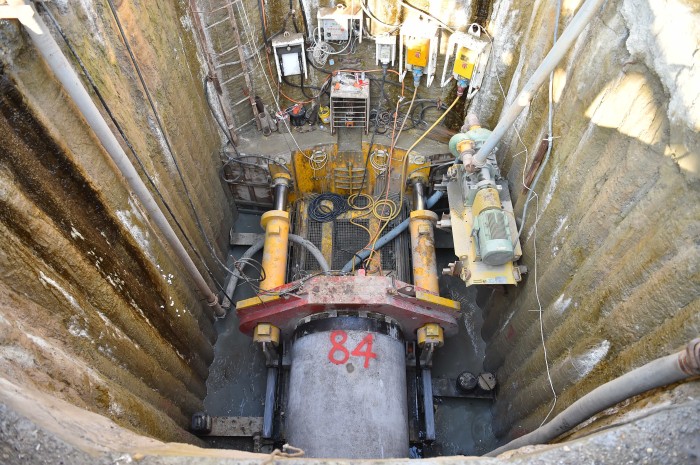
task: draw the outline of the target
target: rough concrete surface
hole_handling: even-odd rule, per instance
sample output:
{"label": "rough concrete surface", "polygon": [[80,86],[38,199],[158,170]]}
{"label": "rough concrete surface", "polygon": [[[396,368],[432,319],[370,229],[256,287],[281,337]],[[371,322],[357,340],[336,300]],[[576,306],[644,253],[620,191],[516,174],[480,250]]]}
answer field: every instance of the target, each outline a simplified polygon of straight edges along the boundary
{"label": "rough concrete surface", "polygon": [[[164,443],[148,438],[140,437],[105,418],[77,408],[65,402],[51,398],[37,391],[21,389],[6,381],[0,381],[0,390],[3,400],[0,404],[0,457],[5,464],[10,465],[31,463],[116,464],[132,463],[161,465],[172,464],[249,464],[272,463],[269,455],[254,454],[238,451],[202,449],[186,444]],[[422,460],[397,459],[393,460],[277,459],[273,463],[312,464],[428,463],[447,464],[535,464],[628,463],[663,463],[671,465],[700,463],[700,424],[695,420],[700,413],[696,389],[680,395],[674,402],[648,405],[647,410],[638,411],[636,417],[602,428],[597,432],[569,442],[548,446],[527,447],[504,454],[497,458],[463,457],[446,457]]]}
{"label": "rough concrete surface", "polygon": [[[600,384],[657,357],[674,352],[700,332],[700,288],[697,263],[700,252],[700,186],[698,162],[700,147],[697,125],[699,11],[688,1],[607,1],[553,73],[554,140],[551,158],[536,188],[537,196],[530,204],[521,239],[524,249],[523,263],[531,270],[518,288],[496,290],[487,304],[483,334],[487,343],[485,368],[496,372],[500,387],[494,413],[494,432],[505,441],[535,429],[548,415],[557,413]],[[490,64],[490,73],[472,107],[493,128],[500,112],[515,97],[551,46],[555,2],[523,2],[496,0],[490,25],[494,38],[494,60]],[[500,144],[497,157],[512,184],[517,216],[521,217],[527,191],[522,188],[523,179],[543,138],[547,137],[548,92],[546,83]],[[559,34],[574,14],[576,6],[564,1]],[[546,371],[541,332],[544,337],[552,384]],[[539,307],[544,309],[540,331]]]}
{"label": "rough concrete surface", "polygon": [[[602,8],[555,71],[553,86],[553,150],[529,210],[521,240],[529,275],[517,288],[489,290],[484,298],[485,368],[495,372],[500,384],[492,428],[503,440],[525,433],[600,384],[650,360],[676,350],[700,331],[700,224],[698,46],[700,10],[691,0],[610,0]],[[0,369],[8,381],[24,389],[49,393],[73,405],[110,418],[120,426],[165,440],[197,441],[184,430],[190,413],[201,408],[215,336],[211,314],[95,139],[16,21],[2,20],[0,30]],[[45,3],[57,18],[194,247],[205,256],[199,267],[212,270],[212,287],[225,276],[198,227],[164,138],[170,142],[215,255],[225,247],[233,212],[220,178],[221,139],[204,97],[202,59],[195,44],[191,14],[183,1],[115,1],[117,10],[164,125],[161,133],[106,1],[62,0]],[[555,1],[495,0],[488,27],[495,44],[486,80],[470,107],[491,128],[551,47]],[[697,423],[676,421],[697,413],[697,404],[689,404],[578,440],[575,444],[539,451],[533,460],[586,461],[687,461],[696,451],[685,438],[698,438]],[[521,179],[547,132],[548,91],[543,87],[500,144],[498,158],[512,185],[517,217],[522,214],[525,197]],[[128,461],[134,458],[85,458],[59,427],[50,433],[26,412],[3,411],[3,453],[11,460],[49,460],[51,452],[65,454],[68,461]],[[424,2],[413,2],[450,21],[469,20],[477,2]],[[253,39],[245,48],[249,55],[260,45],[260,26],[254,0],[244,0],[245,26]],[[253,70],[253,90],[270,102],[276,86],[262,59]],[[364,41],[355,55],[339,57],[334,66],[373,67],[372,41]],[[410,15],[406,10],[379,0],[367,3],[390,23]],[[288,2],[267,1],[269,30],[279,30]],[[452,101],[454,86],[439,88],[437,82],[417,95]],[[581,2],[562,2],[561,28],[565,27]],[[388,84],[386,110],[401,88]],[[464,110],[459,106],[447,124],[457,128]],[[318,86],[326,76],[312,69],[310,81]],[[156,464],[185,459],[145,458]],[[404,95],[413,93],[408,75]],[[300,90],[284,89],[298,99]],[[276,136],[276,148],[287,143]]]}
{"label": "rough concrete surface", "polygon": [[[192,412],[201,409],[215,334],[211,313],[167,245],[163,242],[107,155],[47,68],[17,21],[1,20],[0,25],[0,153],[0,258],[0,369],[8,378],[39,388],[139,431],[167,440],[196,441],[185,429]],[[200,67],[192,35],[181,21],[186,15],[180,2],[116,2],[117,10],[187,184],[204,229],[216,251],[226,245],[232,214],[228,195],[219,178],[220,137],[204,98]],[[198,228],[171,157],[106,2],[62,1],[44,3],[58,20],[144,165],[194,246],[205,256],[204,264],[192,255],[204,274],[209,267],[217,281],[224,277]],[[73,58],[58,33],[54,36],[69,58]],[[56,31],[48,17],[42,16],[50,31]]]}

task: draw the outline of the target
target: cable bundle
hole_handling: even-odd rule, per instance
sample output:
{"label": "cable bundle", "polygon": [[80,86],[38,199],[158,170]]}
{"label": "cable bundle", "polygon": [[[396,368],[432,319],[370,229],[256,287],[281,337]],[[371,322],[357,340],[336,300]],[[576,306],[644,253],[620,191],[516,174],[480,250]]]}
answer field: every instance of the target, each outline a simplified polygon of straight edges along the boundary
{"label": "cable bundle", "polygon": [[[332,221],[339,216],[347,211],[349,207],[345,198],[337,194],[331,193],[321,193],[313,198],[308,207],[308,215],[311,220],[323,223]],[[324,202],[328,202],[332,203],[332,208],[328,207]]]}

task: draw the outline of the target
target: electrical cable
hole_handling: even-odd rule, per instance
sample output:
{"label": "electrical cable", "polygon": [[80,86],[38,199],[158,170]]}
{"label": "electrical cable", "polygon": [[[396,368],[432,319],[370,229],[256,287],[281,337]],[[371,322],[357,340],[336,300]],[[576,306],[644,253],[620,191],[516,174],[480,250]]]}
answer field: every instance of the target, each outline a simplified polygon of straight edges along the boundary
{"label": "electrical cable", "polygon": [[258,0],[258,7],[260,15],[261,25],[261,30],[263,37],[263,45],[267,45],[268,41],[266,28],[267,30],[266,18],[265,13],[264,0]]}
{"label": "electrical cable", "polygon": [[[371,212],[380,222],[384,221],[384,225],[379,228],[376,233],[362,250],[367,249],[372,244],[376,244],[379,237],[390,221],[396,217],[400,211],[399,205],[403,205],[403,197],[404,191],[402,182],[400,193],[401,193],[400,200],[398,205],[389,198],[391,175],[391,162],[393,159],[393,151],[403,129],[405,124],[405,117],[396,135],[396,129],[398,114],[398,108],[402,100],[398,99],[394,115],[394,122],[391,139],[388,165],[389,169],[385,191],[385,198],[375,201],[373,206]],[[417,94],[417,87],[415,87],[408,112],[410,112]],[[375,251],[374,245],[370,250],[370,254],[367,260],[371,262]]]}
{"label": "electrical cable", "polygon": [[[540,166],[534,179],[528,189],[528,194],[524,203],[523,212],[521,219],[521,225],[517,237],[520,238],[526,221],[529,204],[535,192],[536,186],[549,160],[553,146],[553,82],[554,72],[552,71],[549,76],[548,97],[548,145],[546,154]],[[553,38],[553,43],[556,43],[558,35],[559,21],[561,10],[561,0],[557,0]],[[536,216],[536,223],[539,219],[538,214]]]}
{"label": "electrical cable", "polygon": [[300,8],[300,11],[303,21],[305,33],[307,39],[310,39],[310,32],[307,19],[305,6],[304,5],[304,0],[298,0]]}
{"label": "electrical cable", "polygon": [[[330,79],[326,79],[321,87],[313,86],[306,86],[303,84],[304,80],[302,76],[300,80],[301,84],[296,84],[288,80],[286,76],[281,76],[283,83],[289,86],[302,89],[302,92],[307,100],[302,102],[294,100],[290,98],[283,94],[286,98],[294,103],[304,104],[309,103],[319,98],[323,95],[326,94],[330,95],[330,92],[328,88],[328,84],[330,83]],[[312,89],[319,90],[318,94],[314,96],[308,96],[303,90],[307,88]]]}
{"label": "electrical cable", "polygon": [[391,34],[397,30],[401,27],[402,23],[394,24],[390,24],[378,19],[371,11],[367,5],[365,5],[365,0],[361,0],[360,5],[362,9],[370,18],[379,23],[387,27],[395,28],[392,30],[388,31],[388,34]]}
{"label": "electrical cable", "polygon": [[[404,155],[402,159],[401,174],[401,187],[400,191],[401,195],[399,205],[403,205],[404,187],[406,180],[406,170],[408,166],[409,156],[413,149],[437,126],[459,101],[460,97],[459,94],[447,109],[409,148]],[[376,243],[381,233],[389,223],[392,220],[398,215],[399,211],[398,208],[392,217],[387,220],[383,226],[378,231],[373,240],[370,255],[367,259],[371,259],[376,249]],[[387,183],[387,197],[389,190],[389,183]]]}
{"label": "electrical cable", "polygon": [[[548,149],[544,160],[532,184],[529,189],[524,208],[521,227],[517,234],[519,238],[525,223],[527,210],[527,206],[536,186],[537,182],[545,167],[552,151],[553,139],[552,129],[553,121],[553,82],[554,72],[552,71],[549,76],[548,103],[548,129],[549,133],[548,142]],[[553,401],[550,409],[540,425],[541,428],[553,412],[557,402],[557,394],[552,381],[547,354],[544,335],[544,328],[541,305],[540,304],[539,318],[540,328],[540,332],[545,360],[548,379],[553,396]],[[537,253],[536,244],[536,225],[539,218],[539,196],[537,196],[536,205],[536,213],[535,228],[533,240],[533,249],[535,256],[535,288],[538,294],[537,271],[537,266],[536,257]],[[553,36],[553,44],[557,42],[559,21],[561,10],[561,0],[557,0]],[[539,295],[536,296],[539,304]]]}
{"label": "electrical cable", "polygon": [[[237,271],[229,276],[226,286],[227,295],[233,296],[236,289],[239,283],[239,279],[243,278],[255,291],[255,287],[252,282],[260,281],[264,279],[265,271],[261,264],[257,260],[253,260],[252,257],[263,249],[265,240],[264,235],[252,244],[234,264]],[[291,243],[295,243],[306,249],[314,258],[323,272],[331,272],[330,268],[321,251],[311,242],[297,235],[289,233],[288,238]],[[259,265],[258,269],[261,277],[256,279],[248,277],[243,273],[243,268],[248,264]],[[222,301],[222,307],[229,308],[233,303],[232,299]]]}
{"label": "electrical cable", "polygon": [[[283,118],[282,121],[297,149],[307,160],[311,161],[309,156],[302,150],[293,134],[291,129],[286,119]],[[262,74],[266,82],[269,89],[277,110],[277,112],[282,112],[279,102],[279,100],[274,94],[268,75],[263,70]],[[242,8],[244,20],[249,30],[253,29],[251,25],[245,8]],[[298,179],[295,159],[293,155],[291,158],[291,162],[294,173],[293,179]],[[268,54],[265,53],[266,60],[268,65],[268,69],[270,73],[270,77],[272,77],[272,70]],[[256,55],[260,64],[261,70],[264,68],[260,54],[256,49],[255,55]],[[286,138],[284,138],[285,142],[291,153],[293,151]],[[298,187],[294,183],[294,189],[298,191]],[[264,18],[264,13],[262,9],[261,13]],[[277,90],[281,92],[279,86]],[[264,0],[260,0],[261,3]]]}
{"label": "electrical cable", "polygon": [[[543,316],[543,310],[539,293],[538,281],[537,240],[537,226],[539,215],[539,196],[534,190],[534,185],[530,187],[526,186],[525,180],[529,151],[517,127],[513,126],[518,140],[523,149],[522,151],[515,154],[513,158],[525,152],[525,159],[522,173],[523,185],[534,197],[536,201],[536,220],[533,225],[532,229],[533,233],[533,274],[535,295],[538,309],[533,311],[538,312],[541,339],[544,359],[547,377],[553,396],[552,406],[540,425],[542,426],[553,412],[558,399],[551,375],[548,353],[545,342]],[[558,27],[561,10],[561,0],[558,0],[556,8],[554,34],[554,43],[556,43],[558,34]],[[507,97],[499,76],[495,73],[496,80],[504,100],[508,98]],[[480,29],[484,32],[491,44],[493,49],[493,38],[483,26],[479,25]],[[517,233],[516,243],[520,237],[524,227],[525,219],[524,215],[521,221],[521,226]],[[550,75],[550,86],[553,78],[553,71]],[[551,91],[548,98],[552,98]],[[549,143],[551,143],[551,129]]]}
{"label": "electrical cable", "polygon": [[[264,71],[264,67],[261,59],[259,50],[256,47],[255,54],[259,62],[263,77],[264,77],[276,107],[277,112],[281,112],[278,98],[274,94],[271,84],[267,75]],[[245,8],[239,8],[245,21],[246,34],[250,34],[252,44],[254,44],[254,40],[251,31],[254,30],[250,23],[250,21]],[[301,153],[305,155],[296,141],[286,120],[282,118],[282,121],[290,136]],[[293,155],[291,159],[292,168],[294,173],[293,179],[297,179],[296,163]],[[285,143],[291,152],[293,151],[286,138],[284,138]],[[265,55],[271,74],[271,67],[267,53]],[[264,19],[264,13],[262,9],[260,9],[261,15]],[[298,188],[294,183],[294,188],[298,193]]]}
{"label": "electrical cable", "polygon": [[151,186],[192,251],[204,267],[209,276],[219,289],[225,296],[225,290],[215,277],[213,273],[207,265],[205,260],[196,248],[175,215],[172,209],[158,188],[155,182],[146,169],[141,159],[138,155],[119,122],[117,120],[88,70],[74,48],[72,44],[52,13],[44,3],[38,3],[46,14],[54,26],[78,64],[87,80],[108,116],[120,135],[142,171],[146,179]]}
{"label": "electrical cable", "polygon": [[295,11],[293,7],[293,1],[295,0],[289,0],[289,10],[291,14],[292,12],[292,23],[296,33],[299,33],[299,29],[294,19],[293,14]]}
{"label": "electrical cable", "polygon": [[371,155],[374,142],[378,129],[378,123],[377,119],[379,115],[381,107],[384,97],[384,87],[386,80],[387,70],[387,66],[383,66],[383,70],[380,91],[380,97],[377,104],[374,130],[371,137],[370,142],[365,161],[365,164],[362,181],[359,188],[359,192],[362,192],[364,188],[366,180],[368,168],[368,164]]}
{"label": "electrical cable", "polygon": [[[314,64],[313,60],[308,59],[311,66],[313,68],[328,75],[334,75],[339,71],[329,70],[318,66]],[[404,90],[408,90],[409,92],[413,90],[411,87],[405,86],[404,81],[400,82],[396,82],[388,80],[387,79],[386,84],[387,84],[402,88],[402,95],[404,94]],[[371,76],[366,76],[371,81],[379,81],[381,78],[375,78]],[[392,69],[388,69],[388,71],[397,75],[397,76],[401,75],[398,72]],[[351,72],[361,72],[363,71],[357,70],[348,70]],[[434,101],[434,99],[430,99],[428,100]],[[380,71],[379,69],[374,71]],[[369,72],[368,70],[364,72]]]}
{"label": "electrical cable", "polygon": [[[331,193],[322,193],[313,197],[308,206],[308,215],[311,220],[322,223],[333,221],[339,216],[348,211],[349,206],[347,200],[339,194]],[[326,202],[330,202],[332,206],[328,207]]]}
{"label": "electrical cable", "polygon": [[[225,126],[223,124],[218,118],[212,106],[208,96],[208,87],[206,83],[209,79],[208,75],[204,80],[205,93],[205,97],[212,113],[214,119],[218,124],[227,140],[227,144],[233,148],[237,156],[236,158],[226,156],[227,160],[222,169],[229,163],[233,162],[245,165],[253,166],[258,168],[262,168],[255,163],[245,162],[239,159],[244,158],[256,158],[265,160],[269,163],[274,164],[282,169],[291,177],[292,174],[285,164],[267,156],[256,154],[248,154],[242,155],[238,150],[236,146],[231,139],[229,135],[225,130]],[[230,182],[228,180],[224,179],[226,182]]]}

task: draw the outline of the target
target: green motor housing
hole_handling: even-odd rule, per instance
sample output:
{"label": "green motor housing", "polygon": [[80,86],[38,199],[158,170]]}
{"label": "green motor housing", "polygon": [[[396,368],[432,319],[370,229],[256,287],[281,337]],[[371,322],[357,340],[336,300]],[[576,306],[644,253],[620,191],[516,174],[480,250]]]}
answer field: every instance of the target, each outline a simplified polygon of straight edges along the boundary
{"label": "green motor housing", "polygon": [[481,212],[475,221],[473,234],[477,240],[477,253],[483,262],[491,266],[496,266],[503,265],[514,260],[515,256],[515,252],[513,244],[510,237],[509,222],[507,215],[503,210],[495,209],[489,209]]}
{"label": "green motor housing", "polygon": [[456,158],[460,157],[459,151],[457,147],[460,142],[464,140],[471,140],[474,144],[474,149],[478,150],[489,137],[493,131],[480,127],[476,127],[464,133],[458,133],[451,137],[448,145],[450,151]]}

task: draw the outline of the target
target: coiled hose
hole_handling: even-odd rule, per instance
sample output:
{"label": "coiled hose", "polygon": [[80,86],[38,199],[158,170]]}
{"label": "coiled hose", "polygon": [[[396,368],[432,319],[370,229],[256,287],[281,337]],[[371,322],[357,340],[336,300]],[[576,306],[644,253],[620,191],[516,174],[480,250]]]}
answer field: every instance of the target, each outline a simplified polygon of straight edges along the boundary
{"label": "coiled hose", "polygon": [[[340,195],[332,193],[321,193],[313,198],[308,207],[308,212],[309,218],[315,221],[323,223],[332,221],[340,215],[344,213],[348,210],[349,206],[345,198]],[[333,207],[328,207],[324,202],[330,202]]]}
{"label": "coiled hose", "polygon": [[[374,243],[374,250],[378,250],[385,245],[390,242],[407,229],[409,225],[409,219],[406,219]],[[370,255],[371,250],[365,248],[364,250],[358,251],[350,261],[346,263],[342,270],[344,272],[349,272],[356,266],[357,266]],[[428,209],[433,207],[437,202],[444,195],[444,191],[436,191],[428,198],[426,203]]]}

